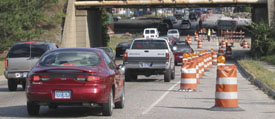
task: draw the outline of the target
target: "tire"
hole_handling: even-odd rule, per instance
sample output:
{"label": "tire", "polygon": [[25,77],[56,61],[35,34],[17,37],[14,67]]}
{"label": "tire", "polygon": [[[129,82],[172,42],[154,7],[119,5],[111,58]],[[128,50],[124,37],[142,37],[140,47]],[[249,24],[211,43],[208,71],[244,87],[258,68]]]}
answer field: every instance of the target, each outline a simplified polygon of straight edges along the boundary
{"label": "tire", "polygon": [[112,116],[113,106],[114,108],[113,99],[113,90],[111,90],[110,93],[109,97],[108,102],[103,104],[103,109],[102,110],[103,116]]}
{"label": "tire", "polygon": [[128,81],[137,80],[137,75],[132,73],[131,71],[127,70],[125,72],[125,81]]}
{"label": "tire", "polygon": [[165,83],[166,82],[170,82],[171,78],[171,71],[172,70],[168,69],[165,71],[164,78]]}
{"label": "tire", "polygon": [[124,108],[125,98],[125,88],[123,85],[123,92],[121,98],[120,96],[120,101],[115,103],[115,108],[122,109]]}
{"label": "tire", "polygon": [[29,102],[28,100],[27,105],[27,110],[29,115],[34,116],[35,116],[39,114],[40,106],[37,104],[33,102]]}
{"label": "tire", "polygon": [[172,80],[175,79],[175,65],[171,72],[171,78]]}
{"label": "tire", "polygon": [[16,91],[17,89],[17,80],[15,79],[8,79],[8,85],[9,91]]}

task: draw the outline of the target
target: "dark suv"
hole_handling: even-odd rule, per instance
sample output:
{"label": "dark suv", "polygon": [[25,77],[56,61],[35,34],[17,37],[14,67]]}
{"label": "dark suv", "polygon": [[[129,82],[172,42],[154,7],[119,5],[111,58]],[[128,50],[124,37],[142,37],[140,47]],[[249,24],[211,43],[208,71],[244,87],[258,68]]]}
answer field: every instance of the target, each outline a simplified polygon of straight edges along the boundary
{"label": "dark suv", "polygon": [[39,59],[42,54],[48,50],[55,49],[59,47],[54,43],[52,43],[45,41],[27,41],[25,42],[19,42],[12,46],[8,53],[6,57],[5,64],[5,69],[4,74],[6,78],[8,81],[8,87],[10,91],[14,91],[17,90],[17,86],[18,84],[22,84],[23,89],[25,89],[26,83],[26,78],[29,72]]}

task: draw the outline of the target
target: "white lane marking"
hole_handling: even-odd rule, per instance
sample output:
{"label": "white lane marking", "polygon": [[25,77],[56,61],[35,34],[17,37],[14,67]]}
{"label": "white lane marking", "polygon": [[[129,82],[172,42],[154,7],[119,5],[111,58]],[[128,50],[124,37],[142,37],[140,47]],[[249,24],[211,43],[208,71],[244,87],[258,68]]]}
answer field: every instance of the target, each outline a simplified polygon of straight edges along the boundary
{"label": "white lane marking", "polygon": [[152,104],[148,107],[150,108],[147,108],[143,113],[142,111],[142,115],[145,115],[146,114],[154,107],[165,98],[165,97],[169,92],[170,91],[174,88],[179,84],[180,84],[180,81],[178,82],[168,89],[161,97]]}

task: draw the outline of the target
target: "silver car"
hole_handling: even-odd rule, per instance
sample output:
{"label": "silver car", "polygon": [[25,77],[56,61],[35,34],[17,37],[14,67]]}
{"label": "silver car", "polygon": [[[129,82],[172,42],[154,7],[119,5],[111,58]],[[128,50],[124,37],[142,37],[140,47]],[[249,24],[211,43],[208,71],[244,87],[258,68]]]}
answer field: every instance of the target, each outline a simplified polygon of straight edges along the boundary
{"label": "silver car", "polygon": [[29,72],[39,59],[42,54],[48,50],[58,48],[58,47],[55,43],[45,42],[28,41],[24,42],[19,42],[12,46],[8,53],[6,57],[5,64],[5,69],[4,74],[6,78],[8,81],[8,87],[10,91],[14,91],[17,90],[17,86],[18,84],[22,84],[23,89],[25,89],[26,78]]}

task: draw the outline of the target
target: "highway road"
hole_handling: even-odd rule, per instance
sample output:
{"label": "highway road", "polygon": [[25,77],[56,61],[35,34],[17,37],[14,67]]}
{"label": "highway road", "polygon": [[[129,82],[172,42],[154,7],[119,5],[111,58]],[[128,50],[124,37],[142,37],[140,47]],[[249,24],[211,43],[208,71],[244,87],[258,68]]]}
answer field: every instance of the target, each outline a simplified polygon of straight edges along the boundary
{"label": "highway road", "polygon": [[[109,117],[101,116],[100,110],[99,108],[77,107],[60,107],[56,109],[49,109],[46,107],[41,107],[40,114],[38,117],[29,117],[27,113],[25,93],[20,86],[18,91],[12,92],[8,91],[7,81],[2,75],[0,78],[0,119],[15,118],[78,118],[103,119],[107,118],[118,119],[180,119],[184,118],[193,119],[257,119],[274,119],[275,115],[275,101],[267,96],[266,94],[253,85],[243,76],[241,71],[238,71],[238,89],[239,107],[245,111],[237,111],[233,112],[223,111],[210,111],[211,107],[213,107],[215,103],[216,64],[212,68],[207,71],[198,85],[198,90],[194,92],[184,92],[178,91],[180,78],[180,66],[176,66],[176,78],[169,83],[163,82],[163,75],[147,77],[139,76],[139,80],[134,82],[126,82],[126,101],[124,109],[114,109],[113,116]],[[213,48],[217,51],[217,41],[203,41],[203,49],[208,49]],[[234,55],[242,55],[250,49],[240,48],[237,42],[233,50]],[[193,42],[192,46],[196,51],[202,49],[197,49],[197,43]],[[234,64],[234,62],[229,60],[227,64]],[[117,60],[117,64],[121,63],[121,60]],[[180,39],[184,39],[184,35],[183,37]]]}

